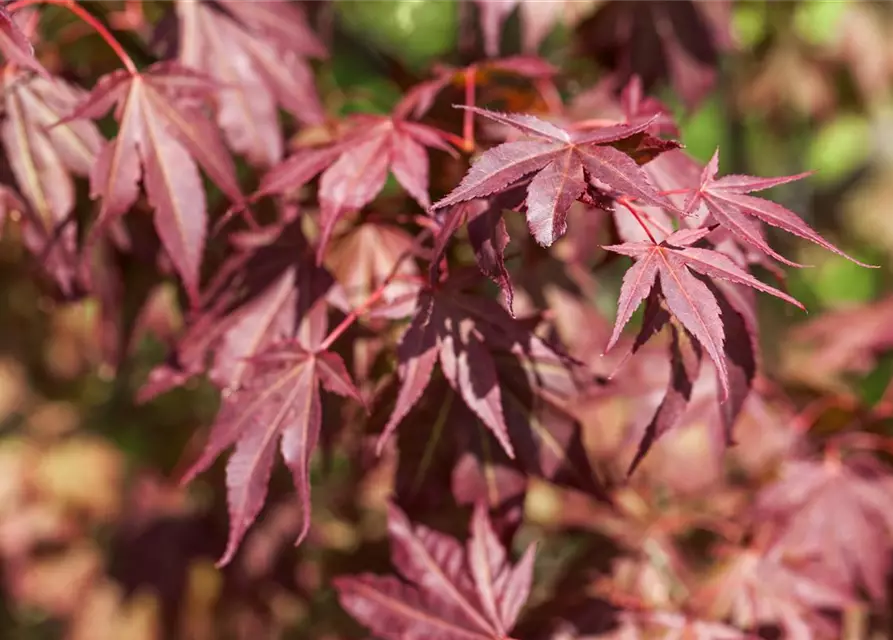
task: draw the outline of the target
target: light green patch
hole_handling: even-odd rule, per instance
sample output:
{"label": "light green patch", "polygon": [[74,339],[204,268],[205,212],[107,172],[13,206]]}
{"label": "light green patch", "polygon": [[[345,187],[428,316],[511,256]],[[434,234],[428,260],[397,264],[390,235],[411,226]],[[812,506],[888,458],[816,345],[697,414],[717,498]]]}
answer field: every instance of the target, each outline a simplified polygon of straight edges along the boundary
{"label": "light green patch", "polygon": [[764,3],[750,2],[736,3],[732,18],[734,32],[743,46],[751,48],[759,43],[765,36],[767,32],[767,22],[766,7]]}
{"label": "light green patch", "polygon": [[698,110],[685,119],[680,120],[681,141],[685,144],[687,152],[697,159],[707,163],[718,145],[722,151],[726,146],[727,137],[726,133],[725,118],[718,97],[714,94],[705,99]]}
{"label": "light green patch", "polygon": [[871,149],[871,134],[869,124],[863,116],[854,114],[841,114],[820,129],[810,142],[807,158],[808,168],[818,172],[813,178],[822,184],[834,183],[850,174],[866,161]]}
{"label": "light green patch", "polygon": [[417,68],[423,67],[433,59],[444,55],[455,49],[458,30],[457,2],[414,0],[384,0],[378,1],[356,0],[335,0],[336,9],[344,27],[387,53],[400,59],[408,65]]}
{"label": "light green patch", "polygon": [[809,43],[818,46],[831,44],[836,34],[840,20],[846,8],[847,2],[827,0],[810,0],[797,4],[794,15],[794,30],[800,38]]}

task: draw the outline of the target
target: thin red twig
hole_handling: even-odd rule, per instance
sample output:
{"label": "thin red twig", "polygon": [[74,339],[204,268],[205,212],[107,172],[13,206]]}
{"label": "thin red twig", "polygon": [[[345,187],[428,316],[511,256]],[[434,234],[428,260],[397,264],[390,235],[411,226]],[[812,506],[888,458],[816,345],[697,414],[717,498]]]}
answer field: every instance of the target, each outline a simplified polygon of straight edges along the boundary
{"label": "thin red twig", "polygon": [[[470,152],[476,147],[474,132],[474,113],[469,110],[465,110],[463,116],[463,144],[466,151]],[[465,69],[465,106],[475,107],[476,98],[476,68],[472,66]]]}
{"label": "thin red twig", "polygon": [[631,212],[635,219],[645,232],[653,244],[658,244],[651,231],[641,217],[639,213],[631,204],[627,202],[625,198],[618,198],[616,202]]}
{"label": "thin red twig", "polygon": [[403,261],[412,255],[432,233],[429,229],[425,229],[419,235],[412,246],[401,254],[395,262],[389,274],[373,292],[358,306],[351,311],[331,332],[319,346],[318,351],[328,350],[335,341],[349,329],[352,324],[382,298],[386,288],[399,276],[399,268]]}
{"label": "thin red twig", "polygon": [[7,12],[12,13],[25,7],[44,4],[65,7],[94,29],[107,43],[119,58],[130,75],[137,75],[139,72],[131,57],[125,51],[122,46],[106,27],[94,16],[87,11],[83,7],[72,0],[17,0],[6,6]]}

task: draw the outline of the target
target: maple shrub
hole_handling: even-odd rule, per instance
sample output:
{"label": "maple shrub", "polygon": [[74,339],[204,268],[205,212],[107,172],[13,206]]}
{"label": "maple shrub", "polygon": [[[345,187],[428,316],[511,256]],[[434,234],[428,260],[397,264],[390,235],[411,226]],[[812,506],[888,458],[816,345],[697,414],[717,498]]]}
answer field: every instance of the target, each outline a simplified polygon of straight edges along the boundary
{"label": "maple shrub", "polygon": [[[30,276],[56,309],[91,303],[87,333],[98,346],[83,376],[98,375],[135,417],[158,407],[144,442],[166,439],[169,409],[219,403],[219,409],[192,414],[178,437],[177,463],[148,462],[174,482],[132,501],[131,523],[101,525],[123,532],[187,509],[210,516],[166,541],[124,533],[124,583],[164,591],[161,637],[291,637],[366,637],[438,640],[614,638],[841,638],[893,637],[890,573],[893,550],[893,478],[888,463],[890,401],[852,411],[846,428],[813,430],[818,414],[845,401],[787,393],[761,350],[761,307],[804,315],[805,306],[786,291],[785,273],[805,267],[779,251],[810,243],[868,270],[792,210],[759,192],[811,180],[809,173],[764,178],[725,169],[719,148],[705,164],[686,151],[675,115],[694,108],[716,84],[720,60],[734,51],[729,2],[603,2],[570,9],[562,2],[374,3],[382,17],[355,2],[196,0],[77,3],[73,0],[13,0],[0,7],[0,50],[4,57],[0,204],[9,243],[25,248]],[[204,554],[216,559],[219,605],[257,606],[253,624],[277,617],[271,584],[303,605],[288,623],[182,631],[187,565]],[[870,358],[890,344],[834,341],[868,312],[821,317],[797,335],[828,346],[827,358]],[[428,9],[431,40],[412,35],[416,58],[401,57],[399,38],[379,25]],[[40,548],[1,527],[3,572],[15,577]],[[341,47],[358,51],[377,80],[352,86],[334,60]],[[540,55],[555,27],[583,43],[557,67]],[[72,624],[86,609],[74,595],[49,613]],[[13,599],[34,593],[13,580],[4,587]],[[887,301],[870,317],[890,318]]]}

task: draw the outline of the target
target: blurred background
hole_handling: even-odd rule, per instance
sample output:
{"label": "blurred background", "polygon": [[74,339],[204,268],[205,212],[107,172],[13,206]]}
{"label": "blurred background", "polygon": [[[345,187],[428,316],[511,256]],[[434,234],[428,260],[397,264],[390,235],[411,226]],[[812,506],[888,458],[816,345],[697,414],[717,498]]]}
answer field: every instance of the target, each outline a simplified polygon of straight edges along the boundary
{"label": "blurred background", "polygon": [[[225,540],[227,523],[221,464],[184,490],[177,476],[199,450],[217,408],[216,391],[200,381],[141,405],[133,399],[151,367],[161,361],[182,324],[174,285],[152,283],[148,303],[129,321],[139,329],[128,347],[130,355],[117,364],[118,330],[95,298],[63,302],[47,294],[15,230],[9,230],[0,243],[0,633],[3,639],[318,638],[364,637],[358,627],[341,613],[327,578],[347,567],[351,572],[387,568],[386,540],[366,534],[383,529],[380,516],[366,525],[361,510],[379,511],[388,490],[387,463],[358,470],[336,458],[332,469],[314,468],[314,527],[310,540],[297,551],[291,546],[299,517],[287,478],[277,470],[265,516],[249,534],[239,560],[222,572],[213,567]],[[782,254],[814,268],[787,271],[789,291],[810,309],[809,317],[770,302],[763,322],[764,360],[775,381],[805,403],[825,398],[824,429],[849,422],[855,413],[884,402],[893,371],[893,309],[890,266],[893,244],[893,2],[736,1],[720,8],[716,23],[689,15],[693,9],[674,7],[677,39],[663,42],[663,52],[643,51],[632,58],[649,91],[674,109],[688,153],[705,162],[720,146],[724,172],[771,176],[816,171],[812,177],[775,190],[770,196],[799,214],[847,253],[883,268],[869,271],[805,243],[777,237]],[[424,79],[432,62],[456,63],[490,25],[501,24],[503,54],[535,50],[572,77],[576,94],[584,93],[618,65],[624,11],[647,23],[633,28],[635,43],[650,47],[648,20],[676,2],[514,2],[495,9],[481,2],[333,0],[306,4],[332,56],[317,65],[319,90],[332,115],[389,111],[409,85]],[[113,54],[69,15],[50,6],[42,16],[39,54],[81,83],[117,66]],[[90,2],[87,9],[106,20],[141,64],[164,50],[168,2]],[[528,498],[528,517],[547,526],[556,512],[546,489]],[[541,108],[529,90],[506,91],[499,99],[520,111]],[[615,306],[620,273],[599,292],[608,311]],[[122,261],[131,286],[140,282],[140,261]]]}

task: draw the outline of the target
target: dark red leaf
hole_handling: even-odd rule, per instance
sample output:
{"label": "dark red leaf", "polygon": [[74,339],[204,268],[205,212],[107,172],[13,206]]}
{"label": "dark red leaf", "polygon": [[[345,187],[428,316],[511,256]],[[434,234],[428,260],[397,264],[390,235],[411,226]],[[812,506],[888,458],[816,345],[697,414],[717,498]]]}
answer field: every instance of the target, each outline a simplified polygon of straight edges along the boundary
{"label": "dark red leaf", "polygon": [[227,448],[236,445],[227,465],[227,482],[230,519],[230,534],[226,549],[217,565],[223,566],[231,561],[245,533],[257,517],[266,498],[267,489],[277,446],[293,477],[303,515],[298,544],[306,536],[310,525],[309,463],[319,437],[322,415],[319,392],[320,385],[330,392],[362,402],[339,356],[325,352],[310,352],[294,342],[274,346],[254,358],[244,385],[226,395],[204,453],[184,475],[183,482],[187,483],[204,470]]}
{"label": "dark red leaf", "polygon": [[704,170],[698,190],[691,195],[685,206],[686,212],[693,212],[702,202],[716,220],[731,231],[744,242],[784,263],[794,266],[803,266],[791,262],[778,254],[767,244],[752,218],[782,229],[807,240],[865,267],[871,266],[854,259],[827,241],[795,214],[782,206],[767,200],[746,195],[750,192],[762,190],[802,178],[809,174],[802,174],[780,178],[760,178],[737,175],[727,176],[717,179],[719,155],[718,149]]}
{"label": "dark red leaf", "polygon": [[504,114],[466,106],[477,114],[510,126],[540,140],[507,142],[484,152],[473,165],[457,188],[432,206],[434,210],[495,194],[513,186],[525,177],[535,174],[527,189],[528,224],[532,234],[541,245],[549,246],[566,231],[566,215],[570,206],[586,189],[586,173],[606,188],[653,205],[676,209],[673,205],[654,190],[642,168],[623,152],[604,145],[628,138],[650,127],[650,121],[633,126],[619,125],[599,129],[593,132],[570,132],[533,116],[520,114]]}
{"label": "dark red leaf", "polygon": [[391,505],[388,522],[394,565],[411,586],[393,578],[367,575],[336,578],[335,583],[342,606],[381,638],[430,638],[440,640],[496,640],[504,638],[514,624],[530,590],[534,557],[532,546],[516,565],[511,564],[503,547],[495,538],[486,510],[478,505],[472,520],[470,541],[465,549],[457,540],[421,525],[414,527],[400,510]]}
{"label": "dark red leaf", "polygon": [[155,226],[163,244],[193,301],[198,301],[199,273],[205,244],[207,221],[205,194],[196,163],[234,200],[241,201],[234,165],[225,150],[215,128],[205,121],[195,97],[209,97],[213,90],[207,79],[174,63],[159,63],[140,75],[131,75],[124,71],[115,72],[101,79],[84,103],[68,118],[99,118],[115,104],[119,127],[118,136],[103,147],[91,173],[91,196],[102,198],[102,206],[93,231],[94,236],[105,231],[112,222],[131,208],[139,194],[139,182],[143,181],[148,199],[155,211]]}

